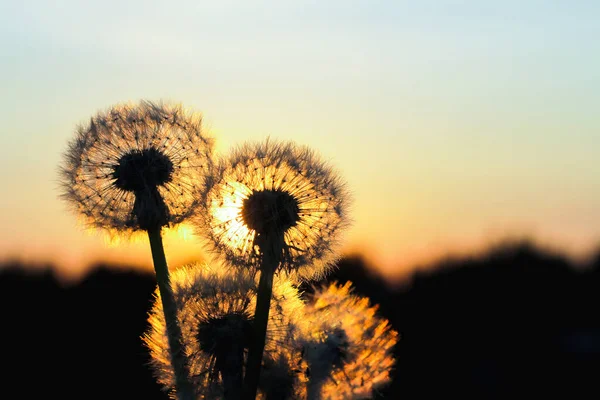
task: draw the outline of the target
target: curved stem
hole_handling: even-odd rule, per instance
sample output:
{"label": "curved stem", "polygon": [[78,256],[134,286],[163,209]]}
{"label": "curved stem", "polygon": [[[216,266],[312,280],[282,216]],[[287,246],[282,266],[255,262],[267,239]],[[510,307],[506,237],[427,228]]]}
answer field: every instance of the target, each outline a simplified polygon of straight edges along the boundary
{"label": "curved stem", "polygon": [[249,349],[244,382],[244,400],[254,400],[257,393],[260,375],[263,354],[266,340],[266,336],[272,291],[274,272],[280,261],[281,253],[277,246],[270,246],[267,241],[267,246],[263,246],[262,251],[262,259],[254,319],[254,329],[255,333],[254,340]]}
{"label": "curved stem", "polygon": [[189,374],[182,345],[182,333],[177,318],[177,313],[175,301],[170,282],[170,277],[165,255],[160,228],[147,229],[151,249],[154,266],[166,323],[166,327],[171,357],[171,362],[174,370],[177,396],[178,400],[194,400],[193,388],[189,380]]}

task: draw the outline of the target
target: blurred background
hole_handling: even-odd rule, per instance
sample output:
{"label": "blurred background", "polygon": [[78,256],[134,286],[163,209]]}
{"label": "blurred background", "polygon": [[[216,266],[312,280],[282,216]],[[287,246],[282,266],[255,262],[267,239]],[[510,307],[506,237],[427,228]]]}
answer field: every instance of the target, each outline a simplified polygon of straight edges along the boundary
{"label": "blurred background", "polygon": [[[5,390],[29,391],[32,397],[76,397],[80,387],[114,398],[115,387],[122,387],[123,398],[162,398],[144,363],[146,353],[139,342],[154,285],[150,249],[144,237],[123,238],[87,230],[58,198],[58,167],[77,126],[114,103],[144,99],[174,101],[201,113],[221,155],[246,140],[285,139],[312,147],[337,169],[353,193],[352,226],[347,234],[338,271],[328,279],[353,279],[357,290],[373,299],[401,334],[394,382],[382,396],[392,398],[447,394],[507,398],[528,387],[532,395],[567,390],[573,397],[598,394],[593,382],[600,371],[598,277],[600,246],[600,117],[599,2],[555,0],[505,1],[425,0],[417,2],[357,1],[143,1],[5,0],[0,3],[0,117],[2,121],[0,149],[0,294],[2,301],[4,365],[10,372],[1,378]],[[207,257],[191,226],[184,225],[166,233],[165,246],[171,268]]]}
{"label": "blurred background", "polygon": [[[401,336],[393,351],[397,361],[391,375],[393,381],[376,395],[376,399],[416,399],[448,397],[490,399],[559,397],[573,399],[597,399],[600,394],[598,375],[600,363],[600,320],[597,313],[600,300],[600,251],[592,264],[575,266],[562,254],[545,251],[526,242],[504,243],[476,256],[449,258],[430,266],[428,272],[416,272],[408,284],[390,287],[385,278],[359,256],[341,259],[337,270],[326,281],[353,282],[355,294],[369,297],[372,303],[379,305],[379,315],[388,319]],[[108,265],[100,265],[78,284],[65,287],[56,280],[50,266],[27,271],[20,265],[5,265],[0,272],[0,298],[3,322],[0,337],[4,370],[0,387],[0,398],[53,398],[168,399],[155,381],[148,366],[149,355],[140,338],[148,328],[146,316],[152,304],[156,282],[152,274],[128,271]],[[303,286],[307,294],[322,281]]]}

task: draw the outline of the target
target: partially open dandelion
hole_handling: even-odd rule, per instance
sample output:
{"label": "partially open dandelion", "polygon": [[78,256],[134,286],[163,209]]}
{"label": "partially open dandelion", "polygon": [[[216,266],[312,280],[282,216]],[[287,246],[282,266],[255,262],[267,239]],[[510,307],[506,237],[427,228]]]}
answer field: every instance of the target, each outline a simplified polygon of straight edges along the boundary
{"label": "partially open dandelion", "polygon": [[[249,273],[236,273],[224,268],[212,268],[208,265],[193,264],[178,269],[172,273],[173,290],[177,306],[177,316],[182,328],[184,350],[189,360],[190,377],[195,387],[195,396],[202,399],[239,399],[241,395],[243,374],[246,363],[247,350],[254,338],[254,320],[253,313],[256,302],[256,281]],[[287,281],[279,279],[275,281],[265,349],[269,359],[276,359],[287,350],[287,339],[294,329],[297,319],[301,318],[303,306],[296,289]],[[144,338],[152,356],[151,363],[159,382],[169,391],[175,384],[173,370],[168,358],[168,345],[159,292],[149,317],[150,327]]]}
{"label": "partially open dandelion", "polygon": [[290,142],[267,141],[261,143],[247,144],[233,150],[228,158],[222,161],[203,189],[202,210],[198,219],[202,234],[207,235],[209,244],[232,265],[260,272],[259,290],[255,315],[256,341],[250,349],[247,373],[244,380],[246,399],[253,400],[256,396],[264,344],[264,332],[267,325],[273,278],[276,271],[297,279],[310,278],[324,274],[336,258],[339,236],[348,222],[347,210],[348,196],[345,186],[337,174],[310,149]]}
{"label": "partially open dandelion", "polygon": [[123,104],[114,106],[93,116],[88,124],[79,126],[74,139],[69,144],[61,170],[62,195],[85,219],[92,226],[113,231],[147,231],[150,243],[156,275],[162,298],[169,334],[172,361],[177,372],[179,396],[186,399],[191,398],[191,388],[186,379],[185,363],[180,350],[180,329],[176,321],[167,265],[162,242],[161,228],[182,222],[193,214],[198,205],[198,191],[211,162],[212,140],[203,134],[200,114],[187,112],[179,105],[160,104],[143,101],[138,104]]}
{"label": "partially open dandelion", "polygon": [[361,399],[372,398],[376,390],[390,381],[390,372],[395,363],[392,350],[398,339],[398,333],[392,329],[388,321],[377,315],[377,306],[370,305],[369,299],[352,294],[351,282],[342,286],[335,283],[326,288],[319,289],[315,292],[313,304],[308,305],[305,312],[307,317],[304,327],[305,334],[301,342],[308,380],[307,391],[307,400],[324,399]]}

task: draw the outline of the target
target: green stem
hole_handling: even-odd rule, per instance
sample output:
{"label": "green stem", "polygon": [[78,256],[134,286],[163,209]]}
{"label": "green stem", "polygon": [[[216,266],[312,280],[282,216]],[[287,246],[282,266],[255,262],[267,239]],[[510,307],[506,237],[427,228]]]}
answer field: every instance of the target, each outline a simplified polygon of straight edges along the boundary
{"label": "green stem", "polygon": [[177,313],[174,295],[171,286],[170,277],[165,255],[160,228],[147,229],[151,249],[154,266],[165,318],[172,365],[174,370],[176,391],[178,400],[194,400],[193,388],[189,380],[189,375],[182,344],[182,334],[180,326],[177,319]]}
{"label": "green stem", "polygon": [[244,400],[255,400],[258,388],[263,354],[266,340],[266,336],[272,292],[273,280],[275,270],[279,263],[280,257],[280,252],[270,246],[266,246],[267,249],[262,248],[262,260],[254,319],[254,329],[255,333],[254,340],[249,349],[244,382]]}

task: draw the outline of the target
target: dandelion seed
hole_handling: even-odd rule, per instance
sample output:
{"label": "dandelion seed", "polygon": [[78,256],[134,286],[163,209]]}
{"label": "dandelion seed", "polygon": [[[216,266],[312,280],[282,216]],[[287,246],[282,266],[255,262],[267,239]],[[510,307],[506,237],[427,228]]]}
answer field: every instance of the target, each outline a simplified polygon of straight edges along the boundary
{"label": "dandelion seed", "polygon": [[392,353],[393,346],[397,343],[398,333],[392,329],[387,320],[376,315],[377,306],[371,306],[368,298],[358,297],[352,293],[351,282],[342,286],[335,283],[326,288],[318,289],[314,295],[314,303],[308,306],[306,312],[307,319],[303,329],[304,333],[300,343],[304,350],[303,358],[308,381],[307,396],[308,400],[325,399],[360,399],[371,398],[376,390],[390,381],[390,373],[395,363]]}
{"label": "dandelion seed", "polygon": [[[184,350],[189,360],[190,375],[196,389],[196,395],[201,399],[239,399],[247,350],[253,338],[253,313],[256,302],[256,282],[249,273],[235,273],[224,268],[213,269],[207,265],[192,264],[174,271],[172,275],[173,290],[177,307],[177,316],[182,328]],[[303,304],[296,290],[289,281],[275,280],[265,351],[268,359],[277,359],[287,350],[289,336],[302,316]],[[173,370],[168,359],[169,352],[159,292],[149,316],[150,328],[143,338],[152,355],[151,364],[159,382],[169,391],[175,384]]]}
{"label": "dandelion seed", "polygon": [[310,149],[293,143],[268,140],[261,143],[247,144],[234,149],[229,157],[221,162],[203,188],[202,211],[196,220],[200,228],[199,233],[206,237],[210,247],[232,265],[243,268],[259,269],[262,259],[261,247],[267,246],[266,241],[281,241],[275,245],[280,261],[276,271],[287,273],[291,278],[310,279],[324,275],[333,265],[337,258],[337,252],[341,234],[350,221],[347,214],[349,198],[345,185],[335,172]]}

